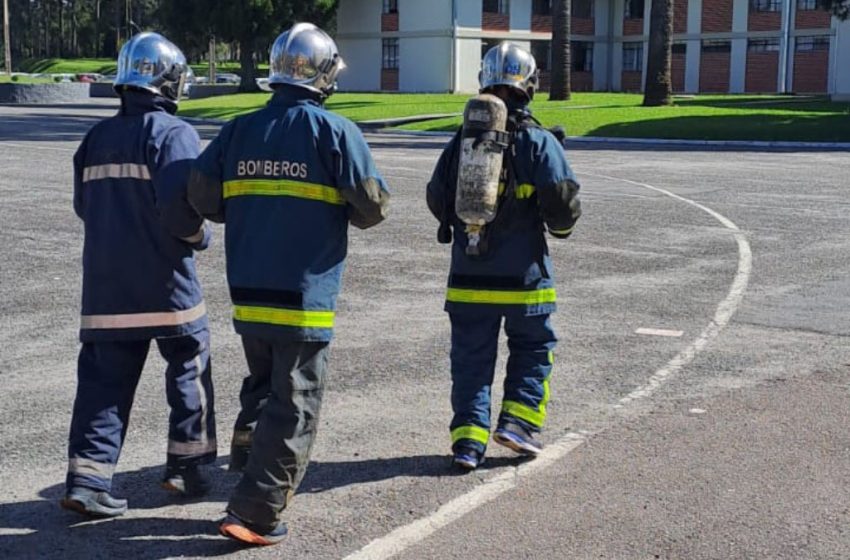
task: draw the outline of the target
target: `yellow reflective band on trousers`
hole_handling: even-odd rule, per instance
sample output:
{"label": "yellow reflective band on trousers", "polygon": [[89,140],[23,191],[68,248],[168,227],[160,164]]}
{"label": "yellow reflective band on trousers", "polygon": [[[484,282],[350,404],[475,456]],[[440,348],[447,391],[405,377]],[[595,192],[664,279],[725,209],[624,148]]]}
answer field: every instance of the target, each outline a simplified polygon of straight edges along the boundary
{"label": "yellow reflective band on trousers", "polygon": [[516,187],[515,195],[517,199],[526,199],[530,198],[535,193],[535,189],[534,185],[530,184],[521,184]]}
{"label": "yellow reflective band on trousers", "polygon": [[546,418],[546,406],[550,398],[549,379],[547,378],[543,383],[544,394],[539,406],[535,409],[514,401],[507,400],[502,403],[502,412],[525,421],[538,428],[542,427]]}
{"label": "yellow reflective band on trousers", "polygon": [[551,288],[529,291],[517,291],[483,290],[460,288],[447,288],[447,301],[458,303],[491,304],[504,304],[531,305],[549,303],[555,303],[557,298],[555,289]]}
{"label": "yellow reflective band on trousers", "polygon": [[461,426],[451,431],[452,443],[455,443],[462,439],[467,439],[487,445],[489,438],[489,430],[473,425],[469,425],[467,426]]}
{"label": "yellow reflective band on trousers", "polygon": [[563,230],[560,230],[550,229],[550,233],[557,235],[565,235],[570,234],[574,230],[574,226]]}
{"label": "yellow reflective band on trousers", "polygon": [[302,328],[333,328],[335,313],[331,311],[298,310],[248,306],[234,306],[234,318],[239,321],[254,323],[259,323]]}
{"label": "yellow reflective band on trousers", "polygon": [[223,186],[223,197],[226,199],[241,196],[285,196],[323,202],[336,205],[344,205],[345,201],[339,190],[328,186],[312,183],[290,180],[245,179],[241,180],[226,181]]}

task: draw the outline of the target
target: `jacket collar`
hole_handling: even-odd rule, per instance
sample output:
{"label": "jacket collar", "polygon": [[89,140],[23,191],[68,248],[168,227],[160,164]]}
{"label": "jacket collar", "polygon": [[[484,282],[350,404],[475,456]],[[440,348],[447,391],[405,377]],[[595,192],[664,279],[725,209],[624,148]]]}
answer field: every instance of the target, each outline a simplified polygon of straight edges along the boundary
{"label": "jacket collar", "polygon": [[309,104],[317,106],[322,106],[323,100],[321,95],[301,87],[293,86],[286,84],[275,85],[274,93],[269,102],[269,106],[289,106],[297,104]]}
{"label": "jacket collar", "polygon": [[177,111],[177,104],[174,102],[162,96],[153,94],[148,92],[132,90],[125,90],[120,93],[121,101],[120,115],[134,116],[156,111],[161,111],[174,115]]}

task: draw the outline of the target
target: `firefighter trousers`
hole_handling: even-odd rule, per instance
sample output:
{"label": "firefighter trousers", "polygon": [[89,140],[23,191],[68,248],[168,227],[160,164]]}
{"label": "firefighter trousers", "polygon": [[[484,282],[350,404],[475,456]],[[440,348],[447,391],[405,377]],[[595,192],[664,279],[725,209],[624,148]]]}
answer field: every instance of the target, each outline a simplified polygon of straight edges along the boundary
{"label": "firefighter trousers", "polygon": [[499,335],[503,319],[509,350],[500,420],[511,419],[533,432],[540,431],[545,421],[547,404],[549,397],[549,382],[554,360],[554,350],[557,340],[548,315],[525,316],[517,313],[508,315],[490,314],[450,313],[452,331],[451,364],[452,385],[451,400],[454,415],[450,425],[453,444],[461,440],[483,452],[489,440],[491,420],[491,389],[494,379]]}
{"label": "firefighter trousers", "polygon": [[[130,413],[138,383],[148,355],[151,339],[127,341],[107,341],[83,343],[78,360],[78,382],[69,438],[69,467],[66,483],[68,488],[79,486],[110,492],[113,473],[126,437]],[[214,398],[209,349],[209,331],[203,330],[194,334],[156,339],[158,349],[168,364],[165,373],[166,397],[170,408],[167,459],[168,466],[196,465],[214,461],[216,456]]]}
{"label": "firefighter trousers", "polygon": [[262,528],[273,528],[279,523],[281,515],[297,489],[306,471],[317,430],[328,363],[328,342],[278,341],[249,336],[242,336],[250,376],[243,384],[242,403],[251,409],[240,414],[241,419],[257,417],[252,439],[250,455],[242,478],[231,495],[227,510],[243,520]]}

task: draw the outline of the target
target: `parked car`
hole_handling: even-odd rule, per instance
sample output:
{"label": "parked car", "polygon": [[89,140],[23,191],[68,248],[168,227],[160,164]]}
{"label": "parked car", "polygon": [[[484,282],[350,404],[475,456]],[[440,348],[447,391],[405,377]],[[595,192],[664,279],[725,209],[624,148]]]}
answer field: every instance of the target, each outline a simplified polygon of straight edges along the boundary
{"label": "parked car", "polygon": [[76,75],[76,81],[87,83],[91,83],[101,81],[103,77],[101,74],[95,73],[81,73]]}
{"label": "parked car", "polygon": [[241,78],[239,75],[231,73],[216,73],[216,84],[226,84],[239,85],[241,82]]}

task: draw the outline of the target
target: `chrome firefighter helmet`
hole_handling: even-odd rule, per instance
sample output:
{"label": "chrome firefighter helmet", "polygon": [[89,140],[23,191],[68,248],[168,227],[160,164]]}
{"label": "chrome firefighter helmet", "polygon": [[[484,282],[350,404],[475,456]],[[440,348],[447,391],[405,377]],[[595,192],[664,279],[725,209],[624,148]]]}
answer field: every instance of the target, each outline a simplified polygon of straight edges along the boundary
{"label": "chrome firefighter helmet", "polygon": [[189,69],[185,56],[176,46],[160,34],[152,32],[143,32],[132,37],[122,48],[119,54],[117,76],[113,86],[119,93],[125,87],[136,88],[163,96],[175,102],[179,101]]}
{"label": "chrome firefighter helmet", "polygon": [[488,51],[483,58],[479,75],[480,91],[484,92],[498,85],[503,85],[514,88],[526,96],[530,102],[538,86],[538,75],[537,66],[534,58],[531,54],[514,44],[507,42],[502,42]]}
{"label": "chrome firefighter helmet", "polygon": [[345,65],[332,38],[321,29],[310,23],[298,23],[277,38],[271,48],[269,86],[288,84],[304,88],[327,97],[332,94],[335,89],[337,74]]}

